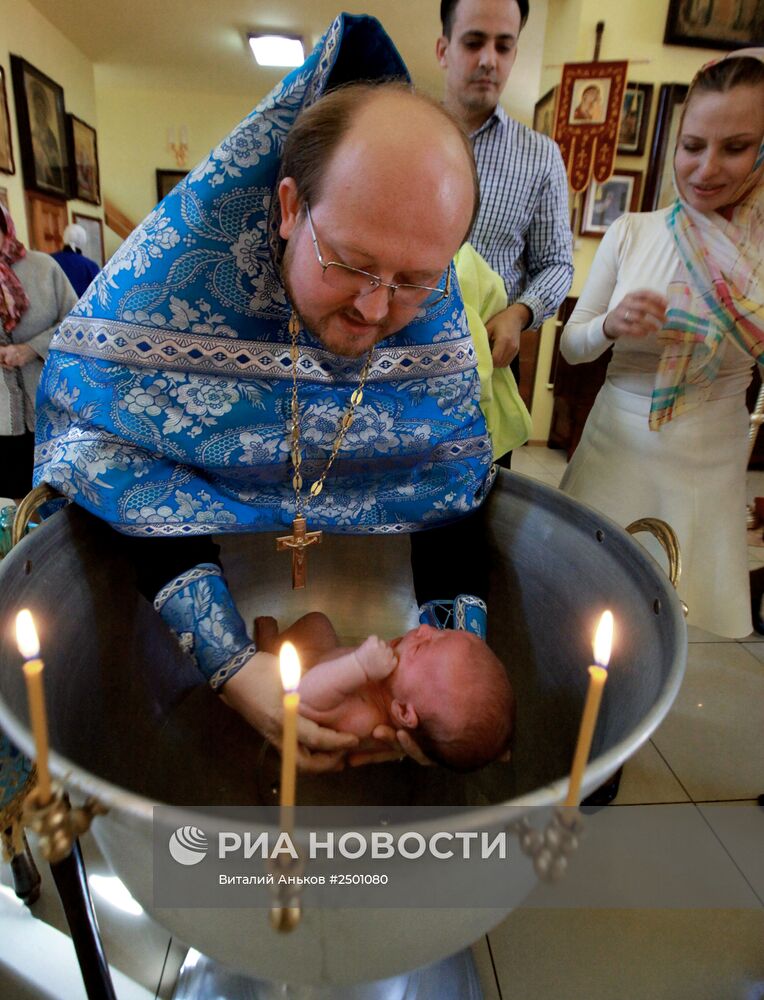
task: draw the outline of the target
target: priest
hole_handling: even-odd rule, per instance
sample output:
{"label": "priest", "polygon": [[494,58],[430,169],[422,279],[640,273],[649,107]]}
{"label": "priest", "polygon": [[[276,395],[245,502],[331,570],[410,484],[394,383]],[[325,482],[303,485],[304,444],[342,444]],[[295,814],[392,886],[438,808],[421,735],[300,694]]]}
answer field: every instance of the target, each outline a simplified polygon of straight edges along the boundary
{"label": "priest", "polygon": [[[459,128],[438,105],[410,90],[398,52],[373,17],[340,15],[303,66],[288,76],[139,226],[105,267],[53,338],[39,398],[35,483],[47,483],[115,528],[131,552],[142,589],[188,650],[213,688],[270,740],[280,742],[281,687],[272,655],[255,649],[226,585],[212,534],[279,530],[286,584],[304,585],[311,552],[330,541],[321,533],[449,532],[451,553],[433,576],[445,593],[416,592],[421,601],[467,593],[485,598],[485,565],[473,552],[480,531],[474,515],[492,485],[491,446],[481,409],[476,357],[451,259],[470,231],[479,198],[471,149]],[[355,739],[300,719],[301,765],[316,771],[335,767]],[[420,562],[443,548],[426,545]],[[471,558],[452,558],[461,545]]]}

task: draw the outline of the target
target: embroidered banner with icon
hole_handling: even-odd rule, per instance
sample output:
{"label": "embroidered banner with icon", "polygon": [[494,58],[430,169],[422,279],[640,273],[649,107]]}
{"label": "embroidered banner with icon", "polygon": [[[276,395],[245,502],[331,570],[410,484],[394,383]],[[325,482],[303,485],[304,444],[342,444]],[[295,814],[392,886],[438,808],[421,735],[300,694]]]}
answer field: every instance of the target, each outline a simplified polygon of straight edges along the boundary
{"label": "embroidered banner with icon", "polygon": [[598,62],[565,64],[559,91],[555,123],[554,137],[559,145],[567,170],[571,188],[576,192],[586,189],[592,177],[600,183],[607,181],[613,172],[628,65],[627,61],[609,62]]}

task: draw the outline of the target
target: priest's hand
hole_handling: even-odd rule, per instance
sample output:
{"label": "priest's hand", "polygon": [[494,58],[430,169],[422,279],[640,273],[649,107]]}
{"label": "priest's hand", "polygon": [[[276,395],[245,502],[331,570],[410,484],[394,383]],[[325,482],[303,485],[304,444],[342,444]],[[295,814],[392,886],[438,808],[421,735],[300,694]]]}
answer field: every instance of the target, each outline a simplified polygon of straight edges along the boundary
{"label": "priest's hand", "polygon": [[374,739],[388,744],[388,748],[378,750],[360,751],[356,753],[349,751],[348,760],[351,766],[359,766],[371,763],[378,763],[403,760],[407,755],[421,765],[432,765],[432,761],[424,754],[408,730],[402,729],[396,731],[388,725],[380,724],[373,731],[372,735]]}
{"label": "priest's hand", "polygon": [[[221,696],[224,702],[240,714],[251,725],[277,747],[281,748],[283,719],[283,694],[277,655],[265,652],[258,652],[222,687]],[[298,767],[305,771],[320,772],[342,769],[347,752],[358,745],[358,738],[350,734],[336,732],[298,715]]]}

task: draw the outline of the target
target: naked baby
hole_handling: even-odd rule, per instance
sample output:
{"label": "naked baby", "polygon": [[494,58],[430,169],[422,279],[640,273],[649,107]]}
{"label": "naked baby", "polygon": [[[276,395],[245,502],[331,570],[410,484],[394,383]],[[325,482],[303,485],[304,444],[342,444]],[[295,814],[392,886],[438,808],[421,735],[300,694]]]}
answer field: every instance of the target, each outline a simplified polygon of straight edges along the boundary
{"label": "naked baby", "polygon": [[471,632],[420,625],[388,643],[372,635],[356,648],[341,647],[331,621],[319,611],[305,615],[279,635],[275,618],[256,619],[256,640],[259,648],[274,651],[287,639],[297,647],[305,671],[300,682],[300,712],[319,724],[359,736],[361,750],[386,747],[372,736],[379,725],[408,731],[427,758],[455,770],[466,771],[481,767],[507,753],[514,720],[514,698],[504,667],[483,640]]}

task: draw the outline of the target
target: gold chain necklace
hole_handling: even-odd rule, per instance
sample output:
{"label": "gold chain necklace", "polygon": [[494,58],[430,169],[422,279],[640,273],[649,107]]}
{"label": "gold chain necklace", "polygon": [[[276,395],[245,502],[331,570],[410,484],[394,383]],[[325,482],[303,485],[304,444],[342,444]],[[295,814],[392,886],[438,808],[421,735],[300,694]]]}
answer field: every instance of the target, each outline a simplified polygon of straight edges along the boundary
{"label": "gold chain necklace", "polygon": [[372,359],[373,347],[369,351],[362,369],[358,386],[351,395],[347,410],[340,420],[339,427],[328,461],[321,475],[310,485],[308,498],[303,502],[302,492],[303,480],[301,472],[302,458],[300,443],[300,420],[297,383],[297,366],[299,358],[297,339],[300,327],[297,314],[293,311],[289,319],[290,351],[292,374],[290,453],[293,469],[292,483],[295,495],[295,517],[292,521],[292,534],[276,538],[277,551],[292,550],[292,589],[301,589],[305,587],[307,566],[307,546],[321,543],[322,531],[307,531],[307,522],[303,510],[309,501],[321,493],[326,478],[335,460],[354,418],[355,409],[361,402]]}

